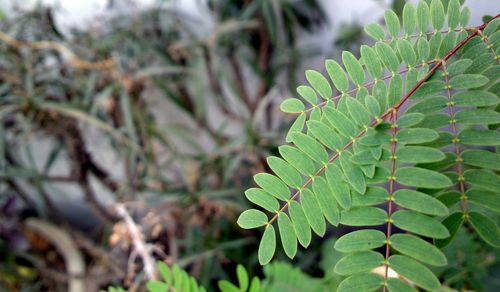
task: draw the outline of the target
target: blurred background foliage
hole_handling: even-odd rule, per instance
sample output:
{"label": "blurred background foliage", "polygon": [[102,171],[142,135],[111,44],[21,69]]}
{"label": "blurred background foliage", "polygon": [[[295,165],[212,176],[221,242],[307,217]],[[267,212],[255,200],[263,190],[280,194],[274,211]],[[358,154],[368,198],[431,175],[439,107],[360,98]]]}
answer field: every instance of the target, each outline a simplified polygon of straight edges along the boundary
{"label": "blurred background foliage", "polygon": [[[323,28],[328,20],[319,0],[199,0],[198,4],[210,17],[210,26],[199,32],[206,22],[162,3],[133,14],[122,14],[99,20],[99,29],[71,30],[70,34],[61,33],[53,20],[53,9],[40,5],[31,10],[18,10],[11,14],[0,13],[0,283],[8,291],[65,291],[71,278],[83,279],[89,292],[115,285],[139,292],[148,278],[145,260],[130,226],[140,227],[140,239],[146,244],[148,257],[184,268],[204,286],[213,291],[220,279],[233,279],[237,262],[244,265],[252,275],[265,276],[277,291],[283,291],[291,274],[299,283],[322,291],[334,288],[339,281],[332,268],[337,258],[333,250],[334,238],[319,240],[293,261],[305,274],[283,262],[261,269],[257,262],[255,233],[238,229],[235,221],[240,211],[248,207],[242,192],[252,185],[252,174],[266,170],[265,157],[276,153],[290,119],[279,112],[278,105],[284,97],[295,94],[294,89],[302,79],[304,64],[322,50],[313,43],[300,45],[300,38]],[[361,25],[349,22],[339,27],[336,38],[328,47],[327,57],[338,56],[341,49],[356,50],[364,40]],[[488,276],[483,264],[493,265],[486,252],[481,267],[442,271],[450,282],[463,281],[461,273],[468,273],[463,287],[482,285],[481,280]],[[465,233],[463,239],[471,244],[450,247],[451,258],[462,249],[482,248]],[[81,274],[71,275],[67,259],[79,263]],[[395,0],[392,6],[399,14],[404,1]],[[457,267],[475,262],[457,258]],[[68,249],[76,259],[66,257]],[[127,210],[124,217],[118,210]]]}

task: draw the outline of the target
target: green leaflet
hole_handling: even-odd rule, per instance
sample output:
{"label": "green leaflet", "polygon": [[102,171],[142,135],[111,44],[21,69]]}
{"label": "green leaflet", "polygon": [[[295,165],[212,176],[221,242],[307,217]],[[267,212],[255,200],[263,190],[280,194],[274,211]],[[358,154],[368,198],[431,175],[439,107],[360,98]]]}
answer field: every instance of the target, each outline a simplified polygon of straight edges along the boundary
{"label": "green leaflet", "polygon": [[401,280],[398,278],[389,278],[387,281],[387,287],[389,292],[416,292],[416,290],[414,289],[406,283]]}
{"label": "green leaflet", "polygon": [[343,211],[341,214],[341,218],[340,223],[345,225],[352,226],[374,226],[384,224],[387,220],[387,213],[382,209],[375,207],[359,207],[357,208],[353,208],[347,211]]}
{"label": "green leaflet", "polygon": [[296,234],[300,244],[304,247],[306,247],[310,244],[311,238],[311,230],[309,224],[305,215],[302,207],[295,201],[291,201],[289,204],[289,213]]}
{"label": "green leaflet", "polygon": [[327,79],[320,73],[316,71],[312,70],[307,70],[305,73],[307,81],[309,82],[314,89],[318,92],[320,96],[326,100],[331,98],[332,96],[332,90],[330,85]]}
{"label": "green leaflet", "polygon": [[467,145],[473,145],[492,146],[496,146],[500,145],[500,132],[496,131],[470,128],[472,129],[466,129],[459,133],[458,138],[461,143]]}
{"label": "green leaflet", "polygon": [[296,119],[293,123],[288,132],[286,138],[286,142],[291,142],[291,134],[295,132],[300,132],[303,130],[306,118],[306,113],[301,113]]}
{"label": "green leaflet", "polygon": [[300,198],[304,213],[313,231],[320,236],[323,236],[326,230],[326,226],[322,212],[317,199],[315,195],[308,189],[302,190]]}
{"label": "green leaflet", "polygon": [[426,61],[430,53],[430,49],[429,44],[426,38],[422,37],[421,37],[417,40],[416,45],[416,50],[418,55],[418,59],[423,62],[425,62]]}
{"label": "green leaflet", "polygon": [[375,49],[377,53],[382,61],[385,67],[391,72],[396,73],[399,67],[400,63],[394,51],[390,46],[385,43],[378,43],[375,45]]}
{"label": "green leaflet", "polygon": [[429,162],[433,162],[442,160],[446,157],[440,150],[433,148],[421,146],[404,146],[406,147],[401,147],[397,149],[396,154],[397,160],[401,162],[424,163]]}
{"label": "green leaflet", "polygon": [[359,86],[362,86],[365,81],[365,73],[360,63],[355,56],[351,53],[347,51],[343,51],[342,54],[342,61],[349,75],[354,83]]}
{"label": "green leaflet", "polygon": [[500,213],[500,193],[496,192],[492,192],[484,190],[478,189],[469,189],[466,193],[468,200],[473,203],[492,210]]}
{"label": "green leaflet", "polygon": [[279,179],[275,176],[265,173],[259,173],[254,176],[254,179],[257,185],[258,185],[267,192],[273,196],[281,200],[286,201],[290,198],[290,191],[288,187]]}
{"label": "green leaflet", "polygon": [[249,283],[248,275],[244,267],[240,264],[238,264],[237,267],[236,271],[238,280],[239,286],[242,291],[246,291],[248,289]]}
{"label": "green leaflet", "polygon": [[265,265],[270,262],[270,261],[274,255],[276,248],[276,236],[274,228],[272,225],[267,225],[260,242],[258,252],[258,256],[259,262],[261,265]]}
{"label": "green leaflet", "polygon": [[450,236],[446,238],[442,239],[436,239],[435,241],[435,245],[440,248],[442,248],[446,246],[452,241],[456,234],[459,229],[463,223],[463,214],[460,212],[455,212],[443,220],[442,223],[447,229],[449,232]]}
{"label": "green leaflet", "polygon": [[341,92],[347,92],[349,89],[349,82],[346,74],[342,68],[336,61],[330,59],[325,61],[325,65],[327,72],[336,88]]}
{"label": "green leaflet", "polygon": [[263,208],[272,213],[276,212],[278,211],[280,207],[279,203],[275,198],[265,191],[259,188],[251,188],[247,190],[246,189],[245,194],[246,198],[251,202]]}
{"label": "green leaflet", "polygon": [[433,273],[426,267],[420,263],[408,257],[399,255],[394,255],[389,258],[388,262],[390,267],[395,271],[401,275],[405,277],[414,283],[418,286],[427,290],[435,290],[440,288],[441,286],[439,281]]}
{"label": "green leaflet", "polygon": [[278,227],[284,251],[289,258],[293,259],[297,251],[297,238],[294,229],[290,220],[288,216],[283,212],[278,213]]}
{"label": "green leaflet", "polygon": [[287,145],[282,145],[284,146],[277,147],[282,157],[301,173],[307,176],[312,176],[315,172],[317,168],[315,167],[314,163],[310,160],[308,156],[301,151],[294,147]]}
{"label": "green leaflet", "polygon": [[352,192],[352,206],[356,207],[377,205],[383,203],[389,199],[388,193],[386,189],[379,187],[369,187],[365,194],[360,194],[356,192]]}
{"label": "green leaflet", "polygon": [[480,87],[488,83],[489,79],[482,75],[476,74],[462,74],[452,77],[449,81],[449,85],[450,85],[452,89],[467,89]]}
{"label": "green leaflet", "polygon": [[377,267],[382,265],[384,261],[384,257],[380,253],[372,251],[363,251],[361,252],[353,253],[346,256],[339,260],[335,266],[334,270],[337,274],[346,276],[359,273],[368,272]]}
{"label": "green leaflet", "polygon": [[450,0],[447,11],[448,21],[448,27],[452,29],[456,28],[459,25],[460,21],[460,4],[458,0]]}
{"label": "green leaflet", "polygon": [[380,116],[381,112],[381,108],[377,100],[377,99],[370,95],[369,95],[365,97],[365,105],[371,116],[378,118]]}
{"label": "green leaflet", "polygon": [[486,168],[494,170],[500,170],[500,154],[488,151],[482,150],[466,150],[462,152],[461,156],[465,164],[466,164],[483,168]]}
{"label": "green leaflet", "polygon": [[335,197],[329,187],[326,181],[323,177],[316,177],[312,184],[313,189],[316,196],[321,209],[325,217],[332,225],[337,226],[340,220],[340,213]]}
{"label": "green leaflet", "polygon": [[345,98],[345,100],[349,113],[352,118],[358,125],[363,127],[368,126],[371,122],[371,118],[369,113],[365,107],[358,100],[354,98]]}
{"label": "green leaflet", "polygon": [[448,126],[450,122],[450,117],[448,114],[438,113],[437,114],[433,114],[427,115],[423,121],[418,124],[417,125],[417,126],[422,128],[439,129],[443,127]]}
{"label": "green leaflet", "polygon": [[427,32],[429,25],[429,21],[430,17],[429,12],[429,8],[428,4],[424,1],[419,1],[417,8],[418,25],[419,31],[424,33]]}
{"label": "green leaflet", "polygon": [[472,60],[468,59],[461,59],[452,63],[447,67],[447,71],[450,76],[453,76],[464,73],[464,71],[470,67],[472,63]]}
{"label": "green leaflet", "polygon": [[440,110],[446,107],[447,107],[447,100],[442,97],[431,97],[423,100],[415,104],[408,109],[407,113],[412,113],[417,112],[425,114],[432,113]]}
{"label": "green leaflet", "polygon": [[410,211],[401,210],[394,213],[391,218],[393,221],[394,225],[404,230],[410,231],[410,232],[424,236],[429,237],[440,239],[448,237],[450,234],[446,228],[438,221],[435,219],[422,214]]}
{"label": "green leaflet", "polygon": [[500,184],[500,176],[491,171],[480,169],[473,169],[465,171],[463,175],[466,182],[470,184],[475,187],[495,192],[498,192]]}
{"label": "green leaflet", "polygon": [[337,131],[341,134],[346,137],[355,137],[358,133],[357,128],[351,121],[351,120],[340,111],[331,107],[324,107],[324,116]]}
{"label": "green leaflet", "polygon": [[495,106],[500,103],[500,99],[494,94],[490,92],[477,90],[472,90],[468,91],[457,93],[453,96],[453,100],[456,106]]}
{"label": "green leaflet", "polygon": [[373,273],[362,273],[364,274],[359,274],[351,276],[343,280],[339,285],[336,292],[347,292],[364,291],[369,292],[378,290],[382,285],[384,281],[382,277]]}
{"label": "green leaflet", "polygon": [[346,182],[342,178],[342,171],[337,165],[333,164],[329,164],[325,171],[325,175],[327,179],[328,184],[339,205],[344,209],[349,209],[351,206],[351,197],[349,188]]}
{"label": "green leaflet", "polygon": [[292,133],[291,137],[294,144],[303,152],[310,157],[316,161],[320,163],[324,163],[328,161],[328,155],[326,151],[322,145],[313,138],[309,136],[302,133]]}
{"label": "green leaflet", "polygon": [[437,266],[445,266],[447,262],[445,255],[436,247],[432,244],[418,237],[412,235],[406,234],[393,234],[390,239],[391,247],[403,254],[425,263],[430,265]]}
{"label": "green leaflet", "polygon": [[449,152],[445,154],[445,158],[439,161],[430,163],[419,163],[414,166],[419,167],[431,170],[438,171],[442,171],[450,167],[455,164],[457,162],[455,153],[449,153]]}
{"label": "green leaflet", "polygon": [[419,123],[424,120],[425,116],[424,114],[420,113],[408,113],[398,118],[397,123],[398,128],[407,128],[415,125]]}
{"label": "green leaflet", "polygon": [[395,174],[395,178],[397,182],[408,186],[429,188],[430,189],[439,189],[449,187],[453,184],[451,180],[443,174],[433,171],[426,169],[415,167],[404,167],[396,170]]}
{"label": "green leaflet", "polygon": [[413,66],[416,62],[417,61],[417,57],[414,50],[412,45],[409,41],[405,39],[402,39],[398,41],[397,45],[398,51],[404,62],[407,66]]}
{"label": "green leaflet", "polygon": [[298,189],[302,186],[302,178],[300,174],[290,164],[284,160],[277,157],[271,156],[266,159],[269,166],[276,175],[285,183],[293,188]]}
{"label": "green leaflet", "polygon": [[500,123],[500,113],[493,110],[487,109],[469,109],[467,110],[462,110],[457,112],[455,116],[456,121],[461,124],[468,125],[484,125],[495,124]]}
{"label": "green leaflet", "polygon": [[351,186],[354,190],[361,194],[365,193],[366,189],[366,183],[364,175],[359,166],[355,165],[350,161],[351,155],[350,153],[346,151],[339,157],[339,159],[345,179]]}
{"label": "green leaflet", "polygon": [[296,90],[299,95],[310,104],[314,106],[315,105],[317,104],[317,95],[315,91],[310,87],[305,85],[300,85],[302,86],[298,86]]}
{"label": "green leaflet", "polygon": [[285,100],[280,104],[280,108],[283,112],[288,113],[298,113],[302,112],[305,108],[303,103],[299,100],[295,98],[289,98]]}
{"label": "green leaflet", "polygon": [[241,213],[237,221],[237,224],[241,227],[245,229],[251,229],[260,227],[266,225],[268,221],[268,217],[261,211],[254,209],[250,209]]}
{"label": "green leaflet", "polygon": [[437,132],[431,129],[419,128],[408,128],[399,130],[396,136],[398,143],[407,144],[419,144],[428,142],[436,140],[439,136]]}
{"label": "green leaflet", "polygon": [[445,85],[443,81],[439,80],[432,80],[426,82],[418,89],[415,92],[411,97],[413,99],[418,99],[427,98],[435,95],[441,92],[445,89]]}
{"label": "green leaflet", "polygon": [[330,149],[337,151],[343,148],[347,144],[347,139],[341,137],[334,129],[322,122],[316,121],[308,121],[307,126],[313,136],[324,145]]}
{"label": "green leaflet", "polygon": [[384,30],[379,24],[375,23],[372,23],[365,26],[364,30],[369,36],[378,41],[383,41],[385,36],[385,34]]}
{"label": "green leaflet", "polygon": [[430,5],[430,14],[432,26],[433,26],[435,30],[439,30],[444,27],[445,18],[445,14],[443,4],[442,4],[441,0],[432,0],[431,4]]}
{"label": "green leaflet", "polygon": [[392,39],[396,39],[399,35],[400,29],[400,24],[399,19],[395,12],[391,10],[386,10],[384,14],[384,19],[389,32],[391,34],[392,38]]}
{"label": "green leaflet", "polygon": [[426,194],[417,191],[406,189],[399,189],[394,194],[394,202],[402,207],[422,213],[432,215],[442,216],[448,214],[448,208],[442,203],[438,200]]}
{"label": "green leaflet", "polygon": [[366,230],[360,230],[349,233],[343,236],[336,241],[334,248],[339,251],[345,253],[362,251],[371,250],[385,245],[386,241],[386,236],[383,232],[376,230],[364,229]]}
{"label": "green leaflet", "polygon": [[377,78],[381,76],[383,69],[378,58],[377,54],[374,49],[366,45],[362,45],[360,49],[361,57],[362,55],[362,60],[366,67],[369,73],[372,77]]}
{"label": "green leaflet", "polygon": [[403,9],[403,26],[405,33],[407,37],[412,35],[415,31],[417,24],[417,13],[415,7],[410,3],[406,3]]}
{"label": "green leaflet", "polygon": [[457,34],[453,32],[449,32],[451,33],[446,34],[441,43],[438,56],[443,56],[448,52],[456,45],[457,41]]}
{"label": "green leaflet", "polygon": [[496,247],[500,247],[500,232],[499,228],[495,222],[486,216],[480,213],[476,212],[470,212],[468,215],[468,221],[474,228],[478,233],[481,238],[486,242],[492,246]]}
{"label": "green leaflet", "polygon": [[403,83],[401,75],[395,75],[391,80],[389,84],[388,92],[387,93],[387,103],[390,107],[391,106],[395,105],[402,97],[403,85]]}
{"label": "green leaflet", "polygon": [[442,40],[442,35],[439,33],[435,34],[434,34],[429,41],[429,48],[430,50],[429,57],[433,58],[438,57],[439,50],[441,46]]}

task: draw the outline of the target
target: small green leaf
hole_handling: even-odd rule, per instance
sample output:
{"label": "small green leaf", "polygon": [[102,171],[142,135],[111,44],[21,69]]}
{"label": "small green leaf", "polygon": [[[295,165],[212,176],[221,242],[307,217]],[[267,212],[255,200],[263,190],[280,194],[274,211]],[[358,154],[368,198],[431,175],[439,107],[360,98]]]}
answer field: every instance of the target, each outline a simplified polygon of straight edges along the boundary
{"label": "small green leaf", "polygon": [[311,238],[311,230],[307,219],[305,215],[302,207],[295,201],[291,201],[289,204],[289,214],[296,234],[300,244],[304,247],[306,247],[310,244]]}
{"label": "small green leaf", "polygon": [[320,73],[316,71],[312,70],[306,70],[305,74],[307,80],[311,85],[319,94],[322,98],[326,100],[331,98],[332,96],[332,90],[330,85],[327,79]]}
{"label": "small green leaf", "polygon": [[400,147],[396,152],[396,159],[401,162],[423,163],[440,161],[444,159],[445,157],[444,153],[437,149],[429,147],[419,146],[406,146],[404,147]]}
{"label": "small green leaf", "polygon": [[460,106],[495,106],[500,103],[500,99],[494,94],[490,92],[477,90],[471,90],[467,91],[461,92],[454,94],[453,99],[455,105]]}
{"label": "small green leaf", "polygon": [[417,59],[417,57],[414,50],[412,45],[409,41],[405,39],[402,39],[398,41],[397,45],[398,51],[403,60],[407,66],[412,66],[416,63]]}
{"label": "small green leaf", "polygon": [[408,257],[399,255],[394,255],[389,258],[388,262],[390,267],[399,274],[403,276],[414,283],[418,286],[427,290],[435,290],[440,288],[441,286],[439,281],[433,273],[426,267],[420,263]]}
{"label": "small green leaf", "polygon": [[266,225],[268,221],[268,217],[261,211],[254,209],[248,209],[240,214],[239,219],[238,217],[237,224],[242,228],[247,229],[251,229],[260,227]]}
{"label": "small green leaf", "polygon": [[355,84],[359,86],[362,86],[365,80],[365,73],[361,65],[355,56],[351,53],[347,51],[343,51],[342,54],[342,61],[349,75]]}
{"label": "small green leaf", "polygon": [[264,173],[259,173],[254,176],[254,179],[257,185],[273,196],[286,202],[290,197],[290,191],[286,184],[277,177],[270,174]]}
{"label": "small green leaf", "polygon": [[384,30],[379,24],[375,23],[371,23],[367,25],[366,25],[364,29],[364,30],[369,36],[378,41],[383,41],[385,36],[385,34]]}
{"label": "small green leaf", "polygon": [[251,281],[250,287],[248,291],[249,292],[260,292],[261,290],[261,288],[260,279],[255,276],[254,276]]}
{"label": "small green leaf", "polygon": [[463,109],[465,110],[458,111],[455,115],[456,122],[461,124],[468,125],[485,125],[496,124],[500,123],[500,113],[493,110],[487,109]]}
{"label": "small green leaf", "polygon": [[432,215],[443,216],[448,214],[448,208],[442,203],[438,200],[428,195],[414,190],[404,189],[399,189],[394,194],[394,202],[403,207],[412,210],[422,213]]}
{"label": "small green leaf", "polygon": [[398,128],[407,128],[415,125],[419,123],[424,120],[425,116],[424,114],[420,113],[408,113],[398,118],[397,123]]}
{"label": "small green leaf", "polygon": [[439,239],[448,237],[450,234],[446,228],[438,221],[435,219],[422,214],[411,211],[401,210],[396,212],[392,215],[392,219],[394,223],[394,225],[400,228],[423,236],[435,238]]}
{"label": "small green leaf", "polygon": [[500,213],[500,193],[496,192],[492,192],[484,190],[478,189],[469,189],[466,193],[468,200],[473,203]]}
{"label": "small green leaf", "polygon": [[274,156],[271,156],[266,159],[269,166],[276,175],[288,185],[294,188],[299,189],[302,184],[302,177],[289,163],[282,159]]}
{"label": "small green leaf", "polygon": [[464,73],[468,68],[472,65],[473,61],[469,59],[461,59],[451,63],[447,68],[448,74],[451,76],[453,76]]}
{"label": "small green leaf", "polygon": [[246,198],[251,202],[267,210],[268,211],[273,213],[279,210],[280,207],[279,203],[276,199],[276,198],[272,196],[268,193],[262,189],[258,188],[251,188],[247,190],[246,189],[245,194]]}
{"label": "small green leaf", "polygon": [[443,220],[442,223],[447,229],[450,235],[451,236],[441,239],[435,239],[435,244],[438,248],[442,248],[449,244],[452,241],[463,222],[463,213],[459,212],[455,212]]}
{"label": "small green leaf", "polygon": [[383,188],[379,187],[369,187],[365,194],[360,194],[356,192],[352,192],[352,206],[356,207],[367,206],[371,206],[381,204],[388,200],[389,196],[387,190]]}
{"label": "small green leaf", "polygon": [[286,254],[289,258],[293,259],[297,251],[297,238],[294,229],[290,220],[288,216],[283,212],[278,213],[278,225],[283,248]]}
{"label": "small green leaf", "polygon": [[498,192],[500,184],[500,176],[491,171],[487,170],[480,169],[474,170],[476,169],[472,169],[464,172],[463,176],[464,176],[465,181],[475,187],[495,192]]}
{"label": "small green leaf", "polygon": [[286,142],[291,142],[291,134],[295,132],[302,132],[303,129],[305,124],[306,117],[306,113],[301,113],[295,120],[289,130],[286,137]]}
{"label": "small green leaf", "polygon": [[303,208],[306,217],[313,231],[320,236],[323,236],[326,230],[326,226],[322,212],[317,199],[315,195],[308,189],[303,189],[300,197],[301,199],[301,204]]}
{"label": "small green leaf", "polygon": [[346,139],[341,137],[334,129],[322,122],[316,121],[311,121],[311,120],[307,122],[307,126],[310,131],[312,136],[314,136],[317,140],[330,149],[336,151],[342,149],[347,142]]}
{"label": "small green leaf", "polygon": [[335,273],[345,276],[355,274],[366,272],[370,271],[375,268],[382,265],[384,261],[384,257],[380,253],[372,251],[364,251],[351,254],[344,257],[337,262],[334,268]]}
{"label": "small green leaf", "polygon": [[498,226],[493,220],[486,216],[480,213],[476,212],[470,212],[468,215],[468,221],[477,232],[482,239],[490,245],[494,247],[500,247],[500,231]]}
{"label": "small green leaf", "polygon": [[366,183],[364,175],[359,166],[355,165],[350,161],[351,155],[349,152],[344,152],[342,156],[339,159],[346,181],[353,187],[353,189],[359,193],[365,193],[366,189]]}
{"label": "small green leaf", "polygon": [[[240,292],[243,290],[241,290],[233,284],[230,282],[226,280],[221,280],[219,281],[218,282],[218,286],[221,291],[222,292]],[[167,291],[169,290],[164,290]]]}
{"label": "small green leaf", "polygon": [[313,106],[317,104],[317,95],[315,91],[310,87],[305,85],[300,85],[302,86],[298,86],[296,90],[299,95],[306,100],[309,104],[313,105]]}
{"label": "small green leaf", "polygon": [[282,146],[278,147],[279,152],[283,158],[293,166],[293,167],[306,176],[311,176],[315,173],[316,169],[315,165],[308,156],[298,149],[294,147],[287,145]]}
{"label": "small green leaf", "polygon": [[313,138],[305,134],[296,132],[291,135],[292,140],[295,145],[303,152],[310,157],[316,161],[322,163],[328,162],[328,155],[326,151],[322,145]]}
{"label": "small green leaf", "polygon": [[429,44],[426,38],[422,37],[421,37],[417,40],[416,44],[416,48],[419,60],[425,62],[427,59],[430,53],[430,49]]}
{"label": "small green leaf", "polygon": [[362,45],[360,49],[361,57],[362,55],[362,60],[366,67],[369,73],[372,77],[377,78],[381,76],[383,69],[380,62],[377,54],[374,49],[366,45]]}
{"label": "small green leaf", "polygon": [[345,72],[342,68],[336,61],[329,59],[325,61],[325,65],[327,72],[338,91],[343,92],[347,92],[349,89],[349,82],[347,76]]}
{"label": "small green leaf", "polygon": [[409,283],[404,282],[398,278],[389,278],[387,281],[387,287],[389,292],[416,292],[416,290],[408,284]]}
{"label": "small green leaf", "polygon": [[406,3],[403,9],[403,25],[405,33],[407,37],[412,35],[415,31],[417,24],[417,13],[415,7],[410,3]]}
{"label": "small green leaf", "polygon": [[410,107],[407,111],[407,113],[411,113],[418,112],[425,114],[427,114],[435,112],[443,109],[447,107],[447,100],[442,97],[428,97]]}
{"label": "small green leaf", "polygon": [[274,255],[276,248],[276,236],[274,228],[272,225],[267,225],[259,245],[258,254],[259,263],[262,265],[265,265],[270,262]]}
{"label": "small green leaf", "polygon": [[377,99],[370,95],[369,95],[365,97],[365,103],[366,107],[372,116],[377,117],[381,114],[381,109]]}
{"label": "small green leaf", "polygon": [[445,14],[443,5],[441,1],[442,0],[432,0],[430,6],[430,13],[432,26],[433,26],[435,30],[439,30],[444,26],[445,18]]}
{"label": "small green leaf", "polygon": [[500,170],[500,154],[484,150],[467,150],[463,152],[461,156],[465,164],[495,170]]}
{"label": "small green leaf", "polygon": [[353,98],[346,98],[345,101],[346,102],[349,113],[352,118],[358,125],[363,127],[368,126],[371,122],[370,114],[364,106],[357,99]]}
{"label": "small green leaf", "polygon": [[334,195],[339,205],[344,209],[349,209],[351,206],[351,197],[349,188],[346,182],[342,178],[342,171],[337,165],[333,164],[329,164],[325,171],[325,175],[327,179],[328,184]]}
{"label": "small green leaf", "polygon": [[395,175],[397,182],[404,185],[416,187],[422,187],[432,189],[439,189],[449,187],[453,185],[452,181],[446,176],[440,173],[426,169],[414,167],[404,167],[396,170]]}
{"label": "small green leaf", "polygon": [[437,33],[433,35],[429,41],[429,50],[430,48],[429,57],[432,58],[439,57],[438,54],[441,47],[442,40],[442,36],[441,33]]}
{"label": "small green leaf", "polygon": [[382,246],[386,244],[386,235],[382,232],[378,230],[367,229],[363,230],[360,230],[349,233],[343,236],[336,241],[334,248],[339,251],[345,253],[361,251],[370,250],[375,249]]}
{"label": "small green leaf", "polygon": [[384,282],[383,277],[373,273],[362,273],[364,274],[359,274],[351,276],[343,280],[339,285],[336,292],[353,292],[358,291],[369,292],[378,290],[382,286]]}
{"label": "small green leaf", "polygon": [[356,207],[358,208],[353,208],[347,211],[343,211],[341,214],[341,218],[340,223],[345,225],[352,226],[374,226],[384,224],[387,220],[387,216],[386,212],[382,209],[375,207]]}
{"label": "small green leaf", "polygon": [[335,197],[329,187],[326,181],[323,177],[316,177],[312,184],[314,192],[315,193],[321,209],[325,217],[332,225],[337,226],[340,220],[340,213]]}
{"label": "small green leaf", "polygon": [[346,137],[355,137],[357,134],[357,128],[351,121],[348,117],[338,110],[331,107],[324,107],[324,115],[330,123],[338,132]]}
{"label": "small green leaf", "polygon": [[395,12],[392,10],[386,10],[384,14],[384,19],[389,32],[394,40],[396,38],[399,36],[400,28],[400,24],[399,19]]}
{"label": "small green leaf", "polygon": [[280,108],[283,112],[288,113],[298,113],[302,112],[305,108],[303,103],[299,100],[295,98],[289,98],[285,100],[280,104]]}
{"label": "small green leaf", "polygon": [[447,11],[448,21],[448,26],[451,30],[455,28],[459,25],[460,21],[460,4],[458,0],[450,0]]}
{"label": "small green leaf", "polygon": [[482,75],[476,74],[462,74],[452,77],[449,81],[449,85],[450,85],[452,89],[467,89],[480,87],[488,83],[489,79]]}
{"label": "small green leaf", "polygon": [[159,271],[163,279],[167,284],[171,284],[173,280],[173,276],[171,272],[169,267],[164,262],[160,261],[159,261],[157,265]]}
{"label": "small green leaf", "polygon": [[170,285],[166,283],[159,281],[153,280],[149,280],[146,285],[149,292],[159,292],[168,291],[168,290],[170,287]]}
{"label": "small green leaf", "polygon": [[435,266],[443,266],[447,265],[447,260],[444,254],[437,248],[432,244],[418,237],[412,235],[406,234],[393,234],[390,239],[391,247],[403,254],[411,257],[427,264]]}
{"label": "small green leaf", "polygon": [[403,88],[403,83],[401,75],[396,75],[390,80],[389,87],[387,93],[387,103],[390,107],[391,106],[395,105],[402,97],[403,96],[402,92]]}
{"label": "small green leaf", "polygon": [[429,12],[429,8],[428,4],[424,1],[419,1],[417,8],[418,24],[419,30],[422,34],[423,33],[427,32],[429,25],[429,19],[430,17]]}
{"label": "small green leaf", "polygon": [[445,85],[443,81],[439,80],[431,80],[433,81],[428,81],[424,83],[415,92],[411,97],[413,99],[419,99],[431,97],[441,92],[445,89]]}
{"label": "small green leaf", "polygon": [[384,43],[378,43],[375,45],[375,49],[377,53],[382,61],[384,65],[389,71],[394,73],[398,70],[400,63],[394,51],[388,44]]}
{"label": "small green leaf", "polygon": [[436,140],[439,136],[437,132],[431,129],[421,128],[408,128],[404,129],[400,129],[396,135],[397,141],[398,143],[407,144],[419,144],[429,142]]}
{"label": "small green leaf", "polygon": [[479,129],[472,128],[470,129],[466,129],[459,133],[458,137],[460,143],[467,145],[492,146],[496,146],[500,145],[500,132],[496,131]]}
{"label": "small green leaf", "polygon": [[249,283],[248,275],[246,269],[240,264],[238,264],[236,269],[239,286],[242,291],[246,291],[248,289]]}

